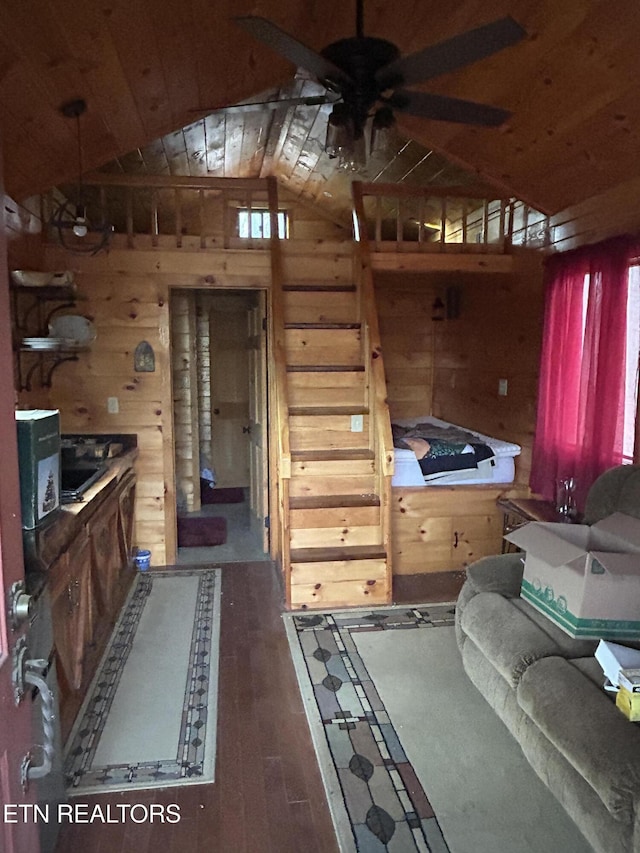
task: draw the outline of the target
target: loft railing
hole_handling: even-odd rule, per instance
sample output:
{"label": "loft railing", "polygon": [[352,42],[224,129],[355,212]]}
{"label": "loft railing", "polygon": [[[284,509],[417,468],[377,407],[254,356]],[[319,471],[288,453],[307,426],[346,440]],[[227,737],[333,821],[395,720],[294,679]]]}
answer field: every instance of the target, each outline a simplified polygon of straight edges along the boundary
{"label": "loft railing", "polygon": [[512,245],[527,245],[539,248],[550,245],[552,237],[548,217],[512,198],[488,196],[486,187],[413,187],[397,184],[353,182],[362,198],[362,214],[371,250],[379,252],[389,251],[460,252],[507,252]]}
{"label": "loft railing", "polygon": [[[255,236],[241,237],[239,231],[239,211],[258,212],[262,213],[265,221],[270,222],[267,179],[227,179],[199,177],[93,174],[83,177],[83,182],[89,219],[98,210],[112,224],[116,235],[123,235],[126,247],[130,249],[156,247],[184,249],[252,249],[268,251],[270,246],[269,238]],[[62,197],[59,192],[43,197],[43,222],[47,222]],[[55,240],[55,232],[50,237]]]}
{"label": "loft railing", "polygon": [[[271,223],[267,179],[256,179],[100,174],[94,173],[83,178],[85,201],[90,219],[99,211],[113,226],[129,249],[166,248],[199,250],[214,249],[249,249],[267,251],[271,245],[265,236],[240,236],[239,211],[245,210],[250,222],[252,214],[260,214],[258,222]],[[470,187],[411,187],[400,184],[361,183],[364,222],[372,251],[402,251],[505,252],[514,244],[542,248],[552,245],[553,236],[547,216],[514,199],[488,196],[486,188]],[[57,189],[43,199],[42,221],[46,223],[64,196]],[[51,239],[55,241],[56,235],[52,228]]]}

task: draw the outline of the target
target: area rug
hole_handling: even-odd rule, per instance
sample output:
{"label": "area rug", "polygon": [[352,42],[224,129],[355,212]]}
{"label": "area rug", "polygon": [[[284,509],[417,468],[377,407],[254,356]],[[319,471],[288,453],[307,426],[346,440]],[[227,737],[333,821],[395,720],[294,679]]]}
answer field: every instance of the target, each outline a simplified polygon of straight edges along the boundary
{"label": "area rug", "polygon": [[69,795],[213,782],[215,766],[217,710],[221,569],[201,568],[191,570],[139,572],[69,738],[64,761],[65,779]]}
{"label": "area rug", "polygon": [[523,757],[518,744],[465,675],[455,641],[453,604],[426,605],[304,615],[287,614],[284,618],[298,679],[341,851],[351,853],[430,851],[434,853],[547,853],[552,850],[575,853],[590,853],[590,846]]}
{"label": "area rug", "polygon": [[196,517],[178,517],[177,524],[178,547],[206,547],[226,544],[227,538],[227,519],[222,517],[213,517],[200,516]]}
{"label": "area rug", "polygon": [[205,480],[201,480],[201,502],[205,504],[244,503],[244,490],[240,487],[217,488],[211,486],[209,481]]}

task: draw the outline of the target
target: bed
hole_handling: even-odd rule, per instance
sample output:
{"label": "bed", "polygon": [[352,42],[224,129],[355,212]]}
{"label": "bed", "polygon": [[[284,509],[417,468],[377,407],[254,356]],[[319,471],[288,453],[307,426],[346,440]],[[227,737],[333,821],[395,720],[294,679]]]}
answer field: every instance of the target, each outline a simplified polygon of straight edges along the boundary
{"label": "bed", "polygon": [[393,421],[392,428],[394,439],[395,469],[391,486],[437,486],[507,484],[513,482],[515,475],[515,457],[521,453],[520,445],[493,438],[472,430],[466,429],[431,416],[424,416],[417,418]]}
{"label": "bed", "polygon": [[460,571],[480,557],[500,553],[503,533],[503,516],[497,502],[514,481],[515,471],[514,459],[522,450],[518,444],[499,440],[474,431],[465,429],[433,417],[423,417],[393,421],[392,430],[398,437],[400,427],[405,428],[427,423],[431,427],[462,430],[464,443],[460,449],[468,452],[467,446],[481,445],[487,449],[480,454],[486,457],[465,469],[425,474],[421,468],[415,450],[404,447],[395,448],[395,472],[392,479],[392,511],[391,526],[392,570],[394,575],[409,575]]}

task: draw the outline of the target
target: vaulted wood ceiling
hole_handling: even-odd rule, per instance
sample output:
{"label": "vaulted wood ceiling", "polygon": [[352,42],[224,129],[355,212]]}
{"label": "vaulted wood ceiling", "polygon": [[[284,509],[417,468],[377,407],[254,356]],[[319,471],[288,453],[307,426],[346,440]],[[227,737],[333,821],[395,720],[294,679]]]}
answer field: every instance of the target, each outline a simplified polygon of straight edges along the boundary
{"label": "vaulted wood ceiling", "polygon": [[[86,170],[104,167],[111,171],[238,176],[274,174],[292,190],[324,206],[334,218],[353,175],[339,172],[322,150],[327,107],[216,113],[211,109],[252,99],[261,94],[274,97],[318,91],[317,85],[237,27],[233,16],[253,14],[265,16],[315,50],[354,32],[355,3],[330,0],[63,0],[1,1],[0,6],[0,131],[3,139],[6,191],[17,200],[77,177],[76,123],[60,115],[59,106],[72,98],[85,97],[89,110],[82,119],[83,165]],[[431,80],[427,90],[501,106],[514,114],[500,129],[484,129],[405,117],[399,119],[394,144],[366,167],[366,180],[443,183],[478,175],[549,213],[640,175],[640,50],[640,5],[586,0],[365,0],[365,34],[392,40],[404,55],[510,13],[529,33],[525,40],[466,69]]]}

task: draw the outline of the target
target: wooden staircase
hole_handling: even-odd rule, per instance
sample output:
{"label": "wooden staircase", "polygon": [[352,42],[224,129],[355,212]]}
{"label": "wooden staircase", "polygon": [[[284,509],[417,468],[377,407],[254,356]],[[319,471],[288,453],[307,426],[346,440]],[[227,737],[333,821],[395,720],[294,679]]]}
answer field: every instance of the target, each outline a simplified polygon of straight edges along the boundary
{"label": "wooden staircase", "polygon": [[384,507],[381,499],[368,393],[370,382],[362,323],[361,290],[355,283],[285,283],[282,288],[289,438],[291,462],[288,501],[289,566],[285,568],[288,604],[292,609],[321,608],[382,603],[390,601],[390,576],[382,515]]}

